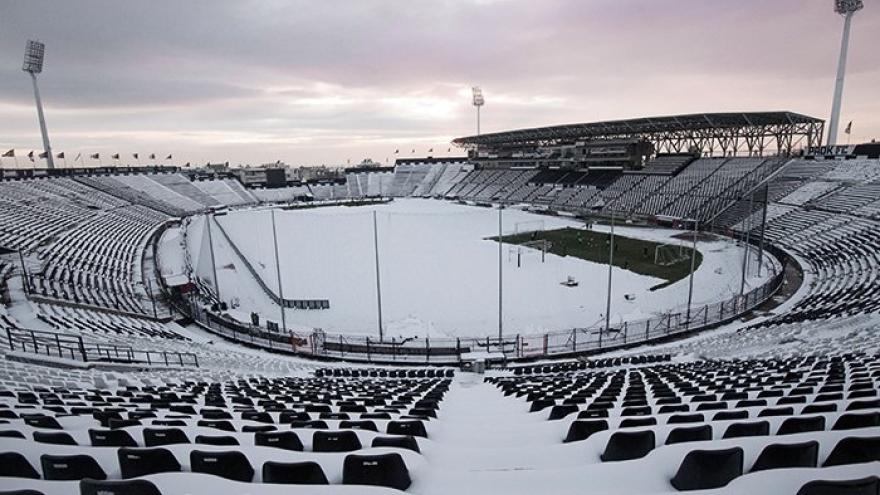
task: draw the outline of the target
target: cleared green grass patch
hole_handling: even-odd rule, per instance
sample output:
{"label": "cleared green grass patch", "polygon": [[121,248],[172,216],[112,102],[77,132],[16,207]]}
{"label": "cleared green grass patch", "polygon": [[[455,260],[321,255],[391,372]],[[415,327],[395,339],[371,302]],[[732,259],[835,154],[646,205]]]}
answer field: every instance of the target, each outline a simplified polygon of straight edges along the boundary
{"label": "cleared green grass patch", "polygon": [[[561,256],[572,256],[592,262],[607,264],[609,260],[609,249],[610,235],[606,233],[567,227],[561,229],[531,232],[503,236],[503,242],[518,245],[536,241],[546,240],[549,244],[548,252]],[[683,248],[682,259],[672,264],[662,265],[655,263],[655,249],[661,243],[615,235],[613,265],[639,274],[662,279],[667,281],[650,289],[655,290],[676,282],[688,276],[690,272],[690,261],[691,251],[689,247]],[[695,268],[699,268],[702,261],[702,254],[696,251]],[[497,241],[497,236],[491,239]]]}

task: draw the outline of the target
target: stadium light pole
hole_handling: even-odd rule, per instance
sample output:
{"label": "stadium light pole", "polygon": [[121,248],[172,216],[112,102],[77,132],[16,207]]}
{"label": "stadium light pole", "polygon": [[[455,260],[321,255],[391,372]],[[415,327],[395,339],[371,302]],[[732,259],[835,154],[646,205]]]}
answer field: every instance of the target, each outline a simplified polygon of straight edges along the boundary
{"label": "stadium light pole", "polygon": [[[604,333],[608,333],[610,329],[610,314],[611,308],[612,286],[613,259],[614,251],[614,238],[615,216],[615,212],[613,208],[611,211],[611,224],[609,248],[608,275],[606,303],[606,319]],[[599,341],[599,347],[601,348],[603,337],[603,332],[600,330]]]}
{"label": "stadium light pole", "polygon": [[694,220],[692,247],[690,268],[688,298],[687,304],[686,321],[689,328],[690,325],[691,313],[693,294],[695,263],[698,228],[699,220]]}
{"label": "stadium light pole", "polygon": [[480,136],[480,108],[484,105],[485,101],[481,88],[475,85],[472,89],[472,103],[476,110],[476,134]]}
{"label": "stadium light pole", "polygon": [[746,230],[744,234],[744,254],[742,266],[742,275],[740,291],[740,296],[742,297],[744,293],[749,261],[749,255],[751,250],[750,237],[751,230],[753,225],[752,220],[752,213],[754,198],[754,192],[752,191],[749,202],[749,215],[747,219]]}
{"label": "stadium light pole", "polygon": [[28,40],[26,45],[22,70],[28,73],[31,77],[43,143],[44,153],[46,153],[47,165],[49,169],[54,169],[54,159],[50,144],[40,95],[38,87],[36,75],[42,72],[44,59],[45,47],[44,43],[33,40]]}
{"label": "stadium light pole", "polygon": [[278,281],[279,303],[281,318],[283,332],[287,333],[285,309],[284,306],[284,299],[283,286],[281,274],[278,242],[275,217],[275,211],[274,207],[271,211],[271,216],[273,237],[274,251],[276,266],[276,272]]}
{"label": "stadium light pole", "polygon": [[377,221],[377,213],[374,209],[372,213],[373,221],[373,229],[375,266],[377,298],[377,315],[378,323],[379,341],[382,342],[384,341],[381,292],[380,273],[379,253],[378,244]]}
{"label": "stadium light pole", "polygon": [[499,203],[498,210],[498,333],[499,345],[503,349],[502,343],[503,335],[503,265],[502,255],[503,251],[503,205]]}
{"label": "stadium light pole", "polygon": [[210,212],[206,216],[207,232],[208,236],[211,265],[218,302],[221,300],[219,279],[217,272],[216,263],[211,224],[213,216]]}
{"label": "stadium light pole", "polygon": [[827,146],[835,146],[837,143],[837,139],[846,67],[852,19],[855,13],[864,7],[863,0],[835,0],[834,5],[834,9],[836,13],[844,17],[844,23],[833,99],[831,115],[828,128],[828,135]]}

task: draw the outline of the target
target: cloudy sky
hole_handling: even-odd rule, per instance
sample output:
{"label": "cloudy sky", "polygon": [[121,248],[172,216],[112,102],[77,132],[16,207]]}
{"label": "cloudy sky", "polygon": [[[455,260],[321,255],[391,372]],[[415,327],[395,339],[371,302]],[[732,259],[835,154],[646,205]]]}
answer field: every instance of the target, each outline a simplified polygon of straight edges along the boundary
{"label": "cloudy sky", "polygon": [[[78,152],[174,154],[175,162],[263,163],[278,160],[299,165],[356,163],[365,157],[393,162],[395,149],[423,156],[433,146],[436,155],[445,155],[452,138],[473,133],[475,125],[469,94],[471,84],[484,87],[483,131],[620,118],[711,111],[787,110],[828,118],[842,22],[832,11],[831,0],[256,0],[144,0],[0,0],[0,149],[41,149],[29,78],[20,70],[24,41],[34,37],[47,43],[46,65],[40,81],[53,148],[73,156]],[[842,121],[854,121],[853,143],[880,135],[880,1],[865,0],[866,8],[855,17]]]}

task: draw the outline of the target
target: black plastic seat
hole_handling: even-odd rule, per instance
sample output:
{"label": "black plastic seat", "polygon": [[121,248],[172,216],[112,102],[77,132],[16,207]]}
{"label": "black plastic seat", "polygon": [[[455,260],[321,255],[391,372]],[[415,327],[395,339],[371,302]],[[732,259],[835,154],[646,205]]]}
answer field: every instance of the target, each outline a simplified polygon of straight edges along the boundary
{"label": "black plastic seat", "polygon": [[21,489],[23,490],[0,491],[0,495],[44,495],[44,493],[36,490],[28,489]]}
{"label": "black plastic seat", "polygon": [[152,474],[167,472],[177,472],[181,471],[181,465],[170,450],[163,448],[132,448],[124,447],[117,450],[117,457],[119,462],[122,478],[127,479]]}
{"label": "black plastic seat", "polygon": [[832,430],[845,430],[880,426],[880,412],[875,412],[871,413],[847,413],[840,416],[832,428]]}
{"label": "black plastic seat", "polygon": [[325,485],[329,483],[323,470],[318,463],[311,461],[287,463],[268,461],[263,464],[262,469],[262,482],[267,483],[292,484],[312,484]]}
{"label": "black plastic seat", "polygon": [[15,452],[4,452],[0,454],[0,477],[10,477],[36,479],[40,479],[40,475],[27,459],[22,454]]}
{"label": "black plastic seat", "polygon": [[200,420],[197,422],[197,426],[211,428],[223,431],[234,432],[236,431],[235,427],[231,421],[227,420],[219,420],[208,419],[204,420]]}
{"label": "black plastic seat", "polygon": [[80,481],[80,495],[162,495],[158,488],[152,483],[146,480],[136,480],[108,481],[88,479],[84,479]]}
{"label": "black plastic seat", "polygon": [[810,441],[806,442],[789,444],[772,444],[765,447],[761,452],[755,462],[750,471],[752,472],[771,469],[805,467],[814,468],[818,466],[819,444],[815,441]]}
{"label": "black plastic seat", "polygon": [[625,432],[616,432],[610,436],[604,451],[600,457],[603,462],[618,461],[628,460],[641,458],[648,454],[656,445],[655,436],[654,432],[650,430],[645,431]]}
{"label": "black plastic seat", "polygon": [[192,471],[194,472],[210,474],[236,481],[247,482],[252,481],[254,474],[254,470],[247,458],[242,452],[236,451],[214,452],[194,450],[190,452],[190,462]]}
{"label": "black plastic seat", "polygon": [[25,435],[21,431],[15,430],[0,430],[0,438],[13,438],[26,439]]}
{"label": "black plastic seat", "polygon": [[29,426],[36,428],[49,429],[64,429],[61,425],[54,417],[48,416],[34,416],[24,418],[24,422]]}
{"label": "black plastic seat", "polygon": [[861,463],[876,461],[880,461],[880,436],[874,437],[847,437],[840,440],[835,446],[823,464],[824,467]]}
{"label": "black plastic seat", "polygon": [[734,420],[749,419],[748,411],[740,410],[732,410],[728,411],[720,411],[715,414],[712,418],[713,421],[721,421]]}
{"label": "black plastic seat", "polygon": [[412,436],[378,436],[373,438],[371,445],[371,447],[391,447],[407,449],[415,452],[420,453],[420,449],[416,438]]}
{"label": "black plastic seat", "polygon": [[195,443],[197,444],[221,446],[236,446],[241,445],[235,436],[221,435],[214,436],[212,435],[197,435],[195,438]]}
{"label": "black plastic seat", "polygon": [[671,415],[667,420],[667,424],[681,424],[686,423],[705,422],[704,415],[698,413],[696,414],[681,414]]}
{"label": "black plastic seat", "polygon": [[110,429],[106,430],[90,429],[88,431],[92,446],[99,447],[136,447],[137,443],[126,430],[114,430]]}
{"label": "black plastic seat", "polygon": [[596,433],[602,431],[607,430],[609,427],[607,420],[576,420],[571,423],[566,437],[563,442],[571,442],[584,440]]}
{"label": "black plastic seat", "polygon": [[409,421],[391,421],[387,423],[386,434],[405,435],[427,438],[428,436],[423,422],[418,420],[413,420]]}
{"label": "black plastic seat", "polygon": [[622,419],[619,425],[619,428],[632,428],[649,426],[653,426],[657,424],[657,419],[654,417],[634,417]]}
{"label": "black plastic seat", "polygon": [[90,456],[81,454],[73,455],[54,455],[44,454],[40,457],[43,474],[43,478],[47,480],[56,480],[60,481],[79,480],[86,478],[101,480],[105,480],[107,475],[95,459]]}
{"label": "black plastic seat", "polygon": [[60,445],[77,445],[77,443],[70,434],[63,432],[49,432],[33,431],[33,438],[35,442]]}
{"label": "black plastic seat", "polygon": [[726,486],[729,482],[743,474],[743,462],[744,454],[742,448],[737,447],[729,449],[713,450],[697,450],[689,452],[682,461],[676,474],[669,482],[679,491],[690,490],[699,490],[720,488]]}
{"label": "black plastic seat", "polygon": [[366,420],[344,420],[340,422],[339,428],[344,429],[357,429],[378,432],[378,427],[374,421]]}
{"label": "black plastic seat", "polygon": [[711,440],[713,435],[712,428],[710,425],[700,425],[702,426],[686,427],[679,427],[670,431],[667,437],[665,444],[668,445],[680,443]]}
{"label": "black plastic seat", "polygon": [[277,427],[273,425],[263,424],[265,425],[243,425],[241,431],[245,433],[268,432],[277,431]]}
{"label": "black plastic seat", "polygon": [[818,431],[823,431],[825,428],[825,418],[822,416],[817,416],[807,417],[801,416],[788,418],[782,422],[776,434],[779,435],[795,434],[800,433]]}
{"label": "black plastic seat", "polygon": [[567,416],[571,414],[575,413],[579,411],[578,405],[566,404],[568,405],[556,405],[552,407],[549,415],[548,420],[557,420],[562,419]]}
{"label": "black plastic seat", "polygon": [[761,421],[734,423],[728,426],[722,437],[723,439],[732,438],[756,436],[768,436],[770,433],[770,425],[768,421],[764,420]]}
{"label": "black plastic seat", "polygon": [[144,442],[147,447],[178,444],[184,444],[191,443],[184,431],[178,428],[164,428],[160,429],[150,428],[144,428],[143,431]]}
{"label": "black plastic seat", "polygon": [[358,455],[354,454],[346,456],[343,466],[343,484],[383,486],[405,491],[411,484],[411,479],[403,458],[397,453],[375,455]]}
{"label": "black plastic seat", "polygon": [[312,449],[316,452],[347,452],[357,450],[363,447],[357,435],[354,431],[347,430],[342,431],[318,431],[314,432],[312,440]]}
{"label": "black plastic seat", "polygon": [[255,445],[259,446],[272,447],[293,451],[303,451],[304,447],[296,433],[292,431],[283,431],[281,432],[258,432],[254,434]]}
{"label": "black plastic seat", "polygon": [[833,481],[829,480],[817,480],[808,482],[799,489],[796,495],[880,495],[880,479],[876,476],[852,480]]}

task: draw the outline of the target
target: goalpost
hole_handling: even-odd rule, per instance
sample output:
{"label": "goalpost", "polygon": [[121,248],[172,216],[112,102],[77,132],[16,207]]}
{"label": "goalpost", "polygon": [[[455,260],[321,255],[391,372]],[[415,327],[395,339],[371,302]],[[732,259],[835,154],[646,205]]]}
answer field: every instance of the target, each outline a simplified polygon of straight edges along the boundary
{"label": "goalpost", "polygon": [[551,245],[546,239],[539,238],[539,234],[545,231],[545,220],[530,220],[530,221],[515,222],[513,235],[518,236],[524,234],[531,234],[531,239],[525,242],[509,245],[508,252],[508,262],[515,256],[517,268],[522,267],[523,256],[540,256],[541,263],[544,263],[546,259],[546,254],[549,250]]}
{"label": "goalpost", "polygon": [[689,258],[689,254],[683,244],[660,244],[655,247],[654,260],[654,264],[662,266],[668,266],[685,260]]}

